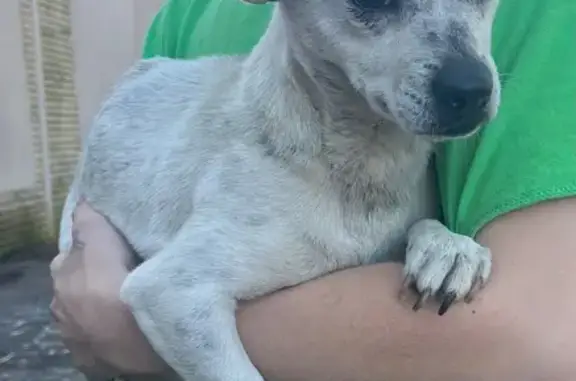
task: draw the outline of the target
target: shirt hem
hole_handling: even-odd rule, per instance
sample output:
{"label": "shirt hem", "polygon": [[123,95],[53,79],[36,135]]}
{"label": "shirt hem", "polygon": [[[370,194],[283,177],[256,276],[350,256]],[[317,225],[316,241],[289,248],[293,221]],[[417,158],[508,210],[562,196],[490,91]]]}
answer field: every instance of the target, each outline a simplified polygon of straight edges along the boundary
{"label": "shirt hem", "polygon": [[475,238],[479,231],[489,223],[495,219],[505,214],[532,206],[542,202],[555,200],[572,197],[576,196],[576,183],[572,185],[553,189],[554,190],[532,190],[524,193],[518,197],[509,198],[498,204],[488,212],[484,214],[473,223],[469,224],[469,228],[463,229],[462,234]]}

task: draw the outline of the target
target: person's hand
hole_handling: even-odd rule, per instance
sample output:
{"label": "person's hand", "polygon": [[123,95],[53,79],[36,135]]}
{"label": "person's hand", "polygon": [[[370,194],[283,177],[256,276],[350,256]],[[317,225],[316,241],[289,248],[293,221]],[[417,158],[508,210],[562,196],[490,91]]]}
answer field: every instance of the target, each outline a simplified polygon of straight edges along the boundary
{"label": "person's hand", "polygon": [[108,221],[85,204],[80,204],[74,214],[73,231],[74,243],[70,253],[60,253],[53,261],[50,266],[54,290],[54,297],[50,308],[64,342],[69,349],[77,366],[88,375],[110,377],[122,374],[157,374],[166,370],[166,365],[153,350],[140,330],[128,308],[119,300],[119,291],[122,283],[134,265],[132,252],[129,247]]}

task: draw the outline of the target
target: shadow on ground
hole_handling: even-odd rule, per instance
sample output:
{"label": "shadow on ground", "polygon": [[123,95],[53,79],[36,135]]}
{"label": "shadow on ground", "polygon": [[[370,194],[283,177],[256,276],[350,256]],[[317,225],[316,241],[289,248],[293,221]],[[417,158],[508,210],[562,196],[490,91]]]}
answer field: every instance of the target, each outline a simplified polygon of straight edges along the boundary
{"label": "shadow on ground", "polygon": [[0,381],[84,381],[83,377],[72,367],[68,352],[59,340],[58,332],[51,326],[51,318],[48,308],[52,296],[48,265],[55,252],[53,246],[36,246],[11,254],[8,259],[0,260]]}

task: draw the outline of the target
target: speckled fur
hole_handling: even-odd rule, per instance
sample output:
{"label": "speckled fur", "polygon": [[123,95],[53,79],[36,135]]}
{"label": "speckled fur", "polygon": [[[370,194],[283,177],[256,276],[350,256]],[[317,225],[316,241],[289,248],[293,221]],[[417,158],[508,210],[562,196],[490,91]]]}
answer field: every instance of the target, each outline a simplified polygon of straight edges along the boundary
{"label": "speckled fur", "polygon": [[[490,27],[496,4],[491,1],[481,9],[466,0],[411,0],[417,6],[413,15],[404,21],[381,20],[367,29],[351,19],[343,0],[292,0],[279,2],[268,30],[250,55],[243,57],[210,57],[189,61],[156,58],[139,62],[120,81],[94,121],[64,211],[61,226],[60,249],[64,251],[71,246],[71,214],[80,196],[111,220],[144,261],[126,280],[121,294],[154,347],[185,381],[262,381],[262,377],[249,360],[236,331],[234,312],[237,299],[249,299],[321,276],[326,273],[379,260],[406,260],[406,273],[422,292],[439,292],[446,277],[452,277],[443,290],[456,293],[458,300],[470,291],[475,276],[486,280],[490,272],[490,252],[469,238],[452,233],[433,219],[437,205],[428,167],[433,145],[434,125],[426,87],[443,54],[453,48],[446,33],[452,21],[464,26],[468,34],[459,41],[493,67],[489,52]],[[500,97],[496,88],[491,105],[494,114]],[[385,99],[387,111],[374,102]]]}

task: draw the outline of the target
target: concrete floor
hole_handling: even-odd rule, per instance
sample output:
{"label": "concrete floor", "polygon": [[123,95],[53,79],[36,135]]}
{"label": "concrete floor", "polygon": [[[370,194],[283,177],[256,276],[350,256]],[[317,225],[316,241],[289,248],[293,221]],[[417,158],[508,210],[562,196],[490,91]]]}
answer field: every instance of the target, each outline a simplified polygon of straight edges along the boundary
{"label": "concrete floor", "polygon": [[48,259],[54,254],[50,252],[51,248],[40,248],[43,252],[39,255],[13,256],[19,260],[10,260],[0,263],[0,381],[83,381],[84,379],[71,365],[69,354],[60,341],[57,332],[50,324],[51,318],[48,308],[51,298],[51,285],[48,266]]}

